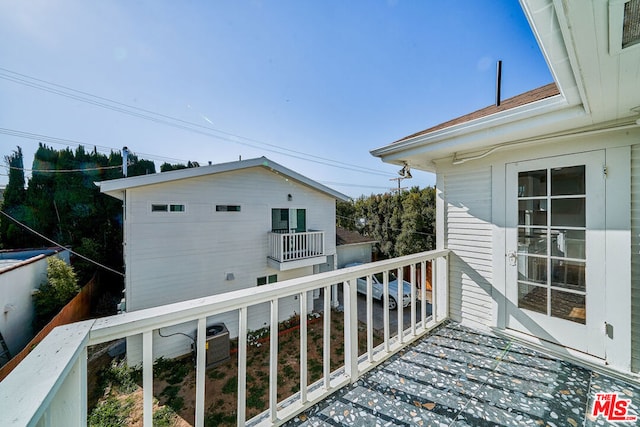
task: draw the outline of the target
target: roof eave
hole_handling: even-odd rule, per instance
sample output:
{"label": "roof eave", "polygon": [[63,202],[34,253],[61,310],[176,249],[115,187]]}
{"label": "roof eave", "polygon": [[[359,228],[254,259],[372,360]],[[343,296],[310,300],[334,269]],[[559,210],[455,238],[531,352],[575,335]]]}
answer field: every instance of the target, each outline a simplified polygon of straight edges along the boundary
{"label": "roof eave", "polygon": [[[483,149],[502,143],[533,136],[540,128],[533,123],[539,123],[542,127],[551,125],[565,127],[576,120],[583,121],[586,117],[584,109],[581,105],[575,106],[570,105],[561,94],[469,121],[409,138],[372,150],[370,153],[386,162],[400,164],[406,161],[403,156],[409,157],[415,155],[414,151],[418,151],[432,160],[452,156],[457,152]],[[435,164],[411,165],[428,171],[435,172]]]}
{"label": "roof eave", "polygon": [[263,167],[286,176],[302,184],[342,201],[349,201],[349,197],[339,192],[306,177],[275,162],[265,157],[257,158],[239,161],[179,170],[104,181],[96,183],[100,188],[101,192],[121,200],[124,198],[124,191],[128,189],[203,176],[246,169],[256,167]]}

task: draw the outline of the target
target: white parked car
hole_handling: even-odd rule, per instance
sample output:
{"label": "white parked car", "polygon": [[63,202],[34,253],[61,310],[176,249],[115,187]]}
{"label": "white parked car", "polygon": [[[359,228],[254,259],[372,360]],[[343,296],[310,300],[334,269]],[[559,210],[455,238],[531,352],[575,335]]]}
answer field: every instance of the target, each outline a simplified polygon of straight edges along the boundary
{"label": "white parked car", "polygon": [[[389,271],[389,309],[394,311],[397,307],[398,281],[395,275]],[[381,272],[376,274],[372,275],[372,299],[382,301],[383,295],[383,275]],[[411,285],[408,281],[403,281],[403,293],[402,304],[404,308],[411,304]],[[357,278],[357,292],[366,296],[367,290],[367,282],[365,277]],[[351,264],[345,265],[345,268],[361,265],[363,263],[353,263]]]}

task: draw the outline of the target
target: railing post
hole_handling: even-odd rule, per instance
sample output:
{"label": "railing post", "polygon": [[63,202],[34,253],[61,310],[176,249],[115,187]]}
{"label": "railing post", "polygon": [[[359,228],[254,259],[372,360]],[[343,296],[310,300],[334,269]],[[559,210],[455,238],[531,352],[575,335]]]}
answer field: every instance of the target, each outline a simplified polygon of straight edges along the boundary
{"label": "railing post", "polygon": [[389,342],[390,338],[389,307],[389,275],[387,269],[383,273],[383,317],[384,339],[384,346],[385,352],[389,352],[390,350]]}
{"label": "railing post", "polygon": [[431,276],[432,292],[431,296],[432,306],[432,311],[431,315],[433,323],[438,321],[438,305],[439,291],[440,285],[438,277],[438,269],[439,257],[435,258],[431,261]]}
{"label": "railing post", "polygon": [[55,426],[55,425],[76,426],[87,426],[87,349],[85,345],[80,351],[78,357],[73,364],[72,368],[67,375],[48,409],[38,425]]}
{"label": "railing post", "polygon": [[87,382],[88,362],[87,363],[88,357],[87,347],[85,346],[81,352],[78,361],[78,370],[79,392],[77,397],[79,410],[79,420],[81,426],[87,425],[88,407],[88,386]]}
{"label": "railing post", "polygon": [[142,335],[143,341],[143,425],[146,427],[153,427],[153,331],[144,331]]}
{"label": "railing post", "polygon": [[358,377],[358,334],[357,311],[357,303],[356,278],[343,282],[344,308],[344,342],[345,372],[352,383],[356,381]]}
{"label": "railing post", "polygon": [[404,322],[403,315],[404,317],[403,296],[403,268],[398,266],[397,273],[397,293],[396,297],[397,305],[396,309],[397,311],[397,335],[398,343],[402,344],[404,340]]}
{"label": "railing post", "polygon": [[247,335],[247,308],[242,306],[239,310],[238,355],[238,389],[237,412],[237,426],[244,426],[246,418],[246,377]]}
{"label": "railing post", "polygon": [[270,357],[269,380],[269,404],[270,418],[272,423],[277,420],[277,408],[278,360],[277,361],[278,352],[278,299],[273,299],[271,302],[270,337]]}
{"label": "railing post", "polygon": [[307,291],[303,291],[300,295],[299,301],[300,303],[300,389],[301,403],[304,404],[307,402],[307,385],[308,381],[307,358],[308,349],[307,344]]}
{"label": "railing post", "polygon": [[433,318],[435,322],[443,320],[448,317],[448,310],[449,306],[448,302],[449,288],[448,280],[449,260],[449,256],[445,255],[444,257],[440,257],[433,263],[432,268],[433,280],[434,282],[432,286],[433,290],[433,294],[432,298],[433,304]]}
{"label": "railing post", "polygon": [[417,286],[416,279],[416,264],[412,263],[410,267],[410,272],[411,294],[411,305],[410,309],[411,315],[411,332],[414,337],[416,334],[416,290]]}
{"label": "railing post", "polygon": [[445,319],[449,317],[449,263],[450,257],[448,255],[444,257],[444,276],[443,280],[444,288],[443,297],[444,301],[443,308],[442,318]]}
{"label": "railing post", "polygon": [[206,360],[206,318],[199,318],[197,326],[196,359],[196,394],[195,417],[195,423],[196,427],[204,427],[205,399],[205,382]]}
{"label": "railing post", "polygon": [[366,307],[367,331],[367,357],[369,362],[373,362],[373,299],[372,278],[369,274],[366,279],[367,279]]}
{"label": "railing post", "polygon": [[[427,271],[427,261],[422,261],[420,265],[421,287],[421,314],[422,328],[426,330],[426,308],[427,304],[426,295],[427,281],[426,283]],[[433,281],[430,282],[433,283]]]}
{"label": "railing post", "polygon": [[324,386],[325,390],[329,390],[330,386],[330,356],[331,334],[331,305],[330,307],[331,290],[332,286],[325,286],[324,291],[324,307],[323,330],[323,368]]}

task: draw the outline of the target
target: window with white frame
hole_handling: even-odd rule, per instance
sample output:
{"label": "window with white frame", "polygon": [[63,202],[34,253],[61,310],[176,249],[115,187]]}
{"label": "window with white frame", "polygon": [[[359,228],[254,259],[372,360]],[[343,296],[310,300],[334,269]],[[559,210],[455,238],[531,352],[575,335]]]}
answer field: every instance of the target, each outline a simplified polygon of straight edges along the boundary
{"label": "window with white frame", "polygon": [[257,286],[260,286],[277,282],[277,273],[273,275],[265,276],[257,278]]}
{"label": "window with white frame", "polygon": [[185,212],[185,204],[177,204],[155,203],[151,205],[151,212],[157,213],[176,212]]}
{"label": "window with white frame", "polygon": [[241,206],[239,205],[216,205],[216,212],[240,212],[241,210]]}

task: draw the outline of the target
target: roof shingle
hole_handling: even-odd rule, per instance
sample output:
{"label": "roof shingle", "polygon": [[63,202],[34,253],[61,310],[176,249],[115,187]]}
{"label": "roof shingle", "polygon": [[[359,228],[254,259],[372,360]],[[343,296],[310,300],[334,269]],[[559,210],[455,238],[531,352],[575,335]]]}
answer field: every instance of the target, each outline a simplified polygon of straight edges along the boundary
{"label": "roof shingle", "polygon": [[493,105],[484,108],[448,121],[419,132],[412,134],[394,142],[395,143],[401,142],[436,131],[484,117],[500,112],[508,110],[537,101],[557,95],[560,93],[555,83],[551,83],[508,99],[502,101],[499,106]]}

